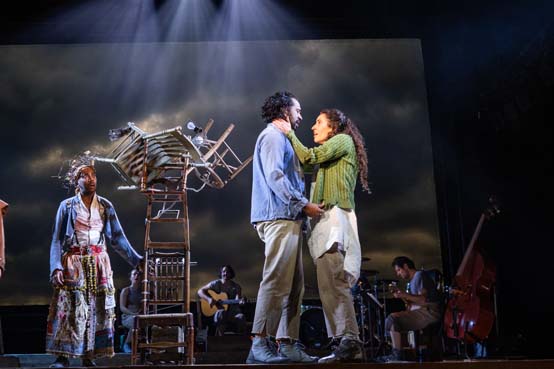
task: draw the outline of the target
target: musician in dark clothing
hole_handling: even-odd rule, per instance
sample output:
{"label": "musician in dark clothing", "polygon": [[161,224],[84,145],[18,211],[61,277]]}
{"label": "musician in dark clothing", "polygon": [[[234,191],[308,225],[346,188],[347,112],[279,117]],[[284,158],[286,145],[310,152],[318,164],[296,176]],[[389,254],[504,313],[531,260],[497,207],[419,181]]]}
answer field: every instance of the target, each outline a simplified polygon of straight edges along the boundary
{"label": "musician in dark clothing", "polygon": [[[215,336],[222,336],[226,328],[229,323],[236,324],[237,332],[243,334],[245,331],[245,317],[241,310],[240,305],[244,305],[245,301],[242,296],[241,286],[237,283],[233,281],[235,274],[233,269],[230,265],[226,265],[221,268],[220,274],[220,278],[212,281],[198,290],[198,296],[209,303],[210,307],[216,307],[218,309],[214,315],[214,322],[216,327],[215,332]],[[236,300],[234,304],[227,304],[227,310],[221,300],[221,296],[215,298],[214,296],[226,293],[226,298]]]}
{"label": "musician in dark clothing", "polygon": [[406,302],[407,308],[405,311],[391,313],[387,318],[385,322],[385,331],[390,333],[392,345],[392,351],[391,355],[381,357],[379,361],[400,361],[402,356],[401,353],[401,333],[409,331],[420,330],[440,320],[442,316],[441,309],[441,299],[435,282],[424,270],[416,270],[414,262],[406,256],[398,256],[393,260],[392,264],[398,277],[408,281],[408,293],[397,289],[393,291],[394,297],[402,299]]}

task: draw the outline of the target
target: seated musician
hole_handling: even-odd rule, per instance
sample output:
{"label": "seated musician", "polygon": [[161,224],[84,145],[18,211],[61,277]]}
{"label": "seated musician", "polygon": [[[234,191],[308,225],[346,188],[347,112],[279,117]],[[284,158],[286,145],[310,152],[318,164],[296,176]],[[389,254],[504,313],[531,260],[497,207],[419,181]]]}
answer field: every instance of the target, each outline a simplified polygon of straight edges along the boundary
{"label": "seated musician", "polygon": [[[245,317],[241,310],[240,305],[244,304],[245,300],[242,296],[241,287],[238,283],[234,282],[235,273],[233,269],[230,265],[224,265],[220,271],[220,278],[213,281],[198,290],[198,296],[210,306],[207,310],[214,309],[215,336],[222,336],[226,328],[229,323],[236,325],[237,333],[244,334],[246,330],[245,327]],[[204,315],[211,315],[208,313],[203,308]]]}
{"label": "seated musician", "polygon": [[131,351],[132,330],[134,327],[134,317],[142,312],[141,291],[141,272],[137,267],[129,272],[130,281],[130,285],[122,289],[120,296],[120,308],[122,315],[122,325],[129,329],[123,347],[123,352],[130,353]]}
{"label": "seated musician", "polygon": [[395,298],[399,298],[404,300],[407,306],[407,310],[389,314],[385,322],[385,331],[390,333],[392,344],[392,351],[391,355],[380,357],[380,361],[398,361],[402,360],[402,352],[401,333],[404,332],[423,329],[433,323],[437,322],[442,318],[440,293],[437,290],[435,281],[423,270],[416,270],[414,262],[406,256],[398,256],[393,260],[392,264],[398,277],[405,280],[409,281],[409,293],[396,289],[392,291]]}

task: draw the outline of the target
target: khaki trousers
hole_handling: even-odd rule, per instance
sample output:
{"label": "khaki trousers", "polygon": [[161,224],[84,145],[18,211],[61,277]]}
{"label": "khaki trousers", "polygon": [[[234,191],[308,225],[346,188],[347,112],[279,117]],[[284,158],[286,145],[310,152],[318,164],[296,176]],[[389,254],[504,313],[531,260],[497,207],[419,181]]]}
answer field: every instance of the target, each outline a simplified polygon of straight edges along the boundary
{"label": "khaki trousers", "polygon": [[316,260],[316,264],[319,293],[323,308],[328,337],[339,337],[346,336],[358,339],[359,334],[359,330],[356,319],[352,295],[344,269],[344,255],[334,247],[329,251],[325,253]]}
{"label": "khaki trousers", "polygon": [[256,227],[259,237],[265,244],[265,259],[262,279],[258,293],[252,333],[274,336],[278,339],[286,338],[293,339],[298,339],[300,318],[300,307],[304,291],[304,279],[302,261],[302,252],[301,248],[302,242],[301,221],[280,220],[257,223]]}
{"label": "khaki trousers", "polygon": [[429,304],[429,305],[420,307],[420,308],[413,310],[402,311],[389,314],[385,321],[385,331],[388,332],[392,330],[399,332],[403,332],[422,329],[433,323],[440,321],[442,314],[441,307],[437,304]]}

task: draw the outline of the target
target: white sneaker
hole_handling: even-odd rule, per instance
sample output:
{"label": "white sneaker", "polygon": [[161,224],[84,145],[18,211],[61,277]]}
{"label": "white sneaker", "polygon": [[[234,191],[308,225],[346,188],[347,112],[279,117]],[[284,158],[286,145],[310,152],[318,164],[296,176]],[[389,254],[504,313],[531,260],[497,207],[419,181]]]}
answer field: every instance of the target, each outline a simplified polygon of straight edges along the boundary
{"label": "white sneaker", "polygon": [[294,344],[286,342],[279,342],[279,353],[293,362],[300,363],[310,363],[317,362],[318,357],[308,355],[304,350],[305,346],[298,342],[295,342]]}
{"label": "white sneaker", "polygon": [[252,342],[252,346],[246,361],[247,364],[278,364],[290,362],[288,358],[278,355],[277,351],[272,347],[272,342],[270,342],[268,338],[265,337],[255,336]]}

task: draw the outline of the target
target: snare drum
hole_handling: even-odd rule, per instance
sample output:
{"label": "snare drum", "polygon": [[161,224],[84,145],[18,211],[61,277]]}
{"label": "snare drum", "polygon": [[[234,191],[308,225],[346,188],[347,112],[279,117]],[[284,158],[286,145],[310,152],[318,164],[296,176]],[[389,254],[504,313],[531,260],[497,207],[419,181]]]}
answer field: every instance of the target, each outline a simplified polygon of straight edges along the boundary
{"label": "snare drum", "polygon": [[299,336],[301,342],[308,348],[322,348],[328,345],[331,339],[327,335],[323,311],[321,307],[314,306],[310,306],[301,313],[300,320],[300,329]]}

